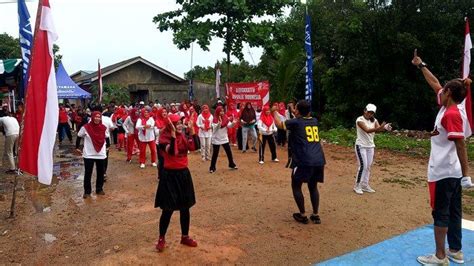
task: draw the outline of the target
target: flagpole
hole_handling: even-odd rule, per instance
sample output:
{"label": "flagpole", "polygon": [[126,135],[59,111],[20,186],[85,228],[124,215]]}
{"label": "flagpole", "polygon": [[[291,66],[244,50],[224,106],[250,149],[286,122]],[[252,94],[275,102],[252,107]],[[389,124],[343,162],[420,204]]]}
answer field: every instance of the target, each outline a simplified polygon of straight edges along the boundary
{"label": "flagpole", "polygon": [[190,74],[190,84],[189,90],[188,97],[190,101],[194,100],[193,83],[193,43],[191,43],[191,57]]}
{"label": "flagpole", "polygon": [[[18,168],[14,181],[12,194],[12,198],[9,218],[14,218],[15,214],[16,191],[17,181],[18,176],[22,174],[19,165],[19,156],[21,149],[21,145],[23,140],[24,120],[27,108],[28,89],[25,95],[24,110],[22,116],[22,121],[20,127],[20,131],[18,143],[17,157],[16,160]],[[42,5],[43,0],[39,0],[38,3],[36,19],[35,28],[33,36],[33,43],[32,45],[30,65],[32,65],[34,58],[34,48],[36,44],[37,34],[40,26],[42,11]],[[30,79],[31,72],[28,71],[27,79]]]}

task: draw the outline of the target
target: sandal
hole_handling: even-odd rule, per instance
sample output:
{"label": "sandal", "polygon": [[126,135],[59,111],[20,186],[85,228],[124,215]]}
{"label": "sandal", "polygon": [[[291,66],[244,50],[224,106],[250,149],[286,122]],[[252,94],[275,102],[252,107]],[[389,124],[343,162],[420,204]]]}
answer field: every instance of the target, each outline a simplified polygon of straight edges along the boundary
{"label": "sandal", "polygon": [[299,213],[295,213],[294,212],[293,217],[296,221],[304,224],[308,224],[309,222],[308,218]]}
{"label": "sandal", "polygon": [[321,224],[321,220],[319,216],[319,215],[312,214],[310,217],[310,220],[315,224]]}

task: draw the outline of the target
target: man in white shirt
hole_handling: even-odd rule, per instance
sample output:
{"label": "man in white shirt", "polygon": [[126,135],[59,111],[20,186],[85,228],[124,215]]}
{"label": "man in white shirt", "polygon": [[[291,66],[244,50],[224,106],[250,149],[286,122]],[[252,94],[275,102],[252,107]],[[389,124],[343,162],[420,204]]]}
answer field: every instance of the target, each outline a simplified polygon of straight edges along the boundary
{"label": "man in white shirt", "polygon": [[[435,125],[431,139],[431,151],[428,169],[428,179],[432,211],[436,249],[435,254],[417,257],[417,261],[424,265],[449,265],[449,259],[459,264],[464,263],[461,240],[462,236],[462,200],[461,179],[469,179],[468,174],[469,168],[465,138],[472,134],[467,117],[465,107],[466,85],[470,80],[455,79],[448,82],[443,88],[437,79],[428,69],[415,50],[412,64],[418,67],[422,72],[427,82],[437,95],[440,109],[436,118]],[[449,248],[445,249],[446,235],[448,242]]]}
{"label": "man in white shirt", "polygon": [[16,166],[14,156],[14,150],[17,144],[19,133],[20,128],[17,119],[13,117],[7,111],[7,116],[0,117],[0,127],[4,128],[5,136],[5,154],[8,160],[9,164],[9,170],[6,172],[12,174],[16,172]]}

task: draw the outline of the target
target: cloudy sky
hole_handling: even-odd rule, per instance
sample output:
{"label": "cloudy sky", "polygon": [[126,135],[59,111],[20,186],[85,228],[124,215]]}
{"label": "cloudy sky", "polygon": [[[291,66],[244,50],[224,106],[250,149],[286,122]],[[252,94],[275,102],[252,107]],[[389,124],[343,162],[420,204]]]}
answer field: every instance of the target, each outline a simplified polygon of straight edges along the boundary
{"label": "cloudy sky", "polygon": [[[174,0],[50,0],[53,15],[59,37],[57,44],[63,57],[63,63],[67,71],[71,74],[79,70],[97,70],[97,59],[100,58],[102,67],[136,56],[140,56],[182,77],[191,68],[191,50],[179,50],[173,45],[171,32],[160,32],[152,21],[153,17],[157,14],[178,8]],[[17,6],[14,0],[0,0],[0,34],[5,32],[14,37],[18,37],[18,25]],[[210,51],[202,51],[196,43],[194,49],[193,65],[209,66],[226,56],[222,51],[223,40],[214,39],[209,47]],[[250,48],[246,45],[243,52],[247,61],[251,63],[258,63],[262,52],[261,48]],[[28,0],[27,5],[34,25],[38,0]]]}

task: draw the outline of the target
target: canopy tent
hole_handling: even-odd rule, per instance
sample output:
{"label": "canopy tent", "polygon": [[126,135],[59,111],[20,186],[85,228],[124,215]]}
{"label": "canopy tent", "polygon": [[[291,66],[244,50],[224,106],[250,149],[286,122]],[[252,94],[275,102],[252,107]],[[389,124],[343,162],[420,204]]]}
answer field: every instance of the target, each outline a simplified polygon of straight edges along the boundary
{"label": "canopy tent", "polygon": [[7,59],[3,60],[0,60],[0,74],[9,73],[13,72],[17,66],[21,63],[21,59]]}
{"label": "canopy tent", "polygon": [[63,63],[59,63],[56,75],[56,79],[58,91],[58,99],[86,99],[91,98],[91,94],[78,86],[70,77],[67,73],[62,64]]}

